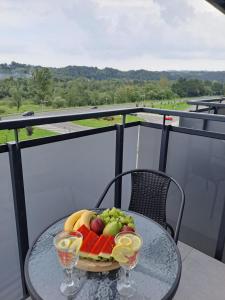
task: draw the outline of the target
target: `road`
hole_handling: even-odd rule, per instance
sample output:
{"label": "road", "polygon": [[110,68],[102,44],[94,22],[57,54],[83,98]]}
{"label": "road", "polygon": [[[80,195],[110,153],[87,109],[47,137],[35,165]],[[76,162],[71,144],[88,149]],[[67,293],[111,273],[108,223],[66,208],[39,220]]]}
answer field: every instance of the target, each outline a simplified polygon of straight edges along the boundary
{"label": "road", "polygon": [[[126,105],[122,104],[118,105],[108,105],[100,106],[100,108],[94,109],[90,107],[71,108],[67,109],[57,110],[52,111],[35,113],[35,116],[55,116],[63,114],[73,114],[87,112],[96,112],[104,110],[118,109],[127,108],[136,108],[135,104],[130,104]],[[88,127],[86,127],[74,124],[71,122],[64,122],[62,123],[50,124],[38,126],[38,127],[59,133],[61,134],[66,133],[79,131],[88,129]],[[155,114],[139,113],[138,116],[139,116],[145,120],[145,121],[155,123],[162,123],[163,119],[164,118],[160,115]],[[21,115],[10,115],[12,116],[3,117],[2,120],[7,120],[25,118]],[[172,121],[167,121],[167,124],[172,124],[170,125],[178,126],[179,118],[174,116]]]}
{"label": "road", "polygon": [[[73,114],[87,112],[96,112],[104,110],[120,109],[125,108],[135,108],[135,104],[125,104],[127,105],[122,104],[119,104],[115,105],[103,105],[96,109],[94,109],[90,107],[69,108],[63,109],[59,109],[50,111],[38,112],[34,115],[39,117],[42,116],[51,116],[55,115],[55,116],[63,114]],[[3,116],[2,119],[3,120],[19,119],[24,118],[22,115],[23,114],[12,114],[14,115]]]}

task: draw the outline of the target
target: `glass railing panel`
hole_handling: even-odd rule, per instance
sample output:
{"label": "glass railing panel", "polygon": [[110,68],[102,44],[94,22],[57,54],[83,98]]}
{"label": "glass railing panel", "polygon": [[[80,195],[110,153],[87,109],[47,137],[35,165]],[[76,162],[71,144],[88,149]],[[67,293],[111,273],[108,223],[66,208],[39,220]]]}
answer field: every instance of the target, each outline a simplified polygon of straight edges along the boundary
{"label": "glass railing panel", "polygon": [[160,151],[161,139],[161,129],[152,128],[146,127],[140,127],[139,144],[138,164],[138,168],[142,168],[153,169],[158,170],[159,164]]}
{"label": "glass railing panel", "polygon": [[[167,164],[166,172],[174,177],[180,183],[184,190],[186,195],[186,202],[182,224],[180,239],[190,245],[210,255],[214,255],[218,234],[225,197],[225,142],[222,140],[218,140],[210,138],[184,134],[182,133],[171,132],[169,140]],[[179,203],[176,196],[176,192],[172,190],[170,193],[168,209],[169,219],[175,220]]]}
{"label": "glass railing panel", "polygon": [[14,209],[12,191],[11,179],[10,174],[8,153],[0,153],[0,264],[1,268],[0,273],[0,299],[9,300],[22,298],[22,290],[20,276],[19,256],[18,252],[17,239],[17,234],[16,230]]}

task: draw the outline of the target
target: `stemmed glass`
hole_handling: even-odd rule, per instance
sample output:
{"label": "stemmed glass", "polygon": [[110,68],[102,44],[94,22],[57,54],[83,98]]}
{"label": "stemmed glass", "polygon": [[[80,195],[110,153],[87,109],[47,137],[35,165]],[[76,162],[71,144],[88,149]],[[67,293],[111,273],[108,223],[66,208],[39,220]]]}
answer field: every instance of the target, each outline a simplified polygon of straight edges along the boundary
{"label": "stemmed glass", "polygon": [[116,246],[120,245],[117,249],[119,250],[118,257],[118,261],[123,270],[123,274],[122,276],[117,283],[117,289],[120,295],[125,297],[128,298],[133,296],[136,292],[136,286],[134,281],[130,279],[130,270],[132,270],[137,265],[138,259],[138,255],[143,242],[141,236],[134,232],[120,232],[120,233],[116,235],[115,240]]}
{"label": "stemmed glass", "polygon": [[76,265],[78,261],[79,257],[79,251],[82,243],[83,237],[81,233],[77,231],[71,234],[67,232],[61,232],[57,234],[54,238],[54,245],[56,249],[59,261],[65,273],[65,278],[61,284],[60,286],[60,290],[62,294],[66,296],[70,296],[77,292],[78,286],[75,282],[72,277],[73,269]]}

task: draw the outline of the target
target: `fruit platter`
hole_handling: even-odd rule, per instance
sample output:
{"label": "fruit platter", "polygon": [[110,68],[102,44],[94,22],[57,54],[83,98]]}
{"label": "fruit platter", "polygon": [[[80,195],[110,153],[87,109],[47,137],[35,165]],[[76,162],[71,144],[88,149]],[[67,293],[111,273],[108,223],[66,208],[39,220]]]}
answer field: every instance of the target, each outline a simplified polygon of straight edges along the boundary
{"label": "fruit platter", "polygon": [[[135,225],[133,217],[114,207],[103,210],[100,212],[93,211],[85,209],[83,210],[77,211],[72,214],[65,220],[64,227],[64,231],[70,233],[70,235],[76,234],[76,232],[80,232],[83,237],[82,243],[79,250],[79,255],[80,257],[77,266],[80,269],[92,272],[101,272],[114,270],[120,267],[116,255],[121,255],[121,251],[117,251],[118,246],[115,243],[115,236],[119,233],[128,233],[135,232]],[[130,240],[134,247],[137,247],[138,241]],[[124,242],[127,240],[123,238]],[[122,260],[122,257],[118,258]]]}

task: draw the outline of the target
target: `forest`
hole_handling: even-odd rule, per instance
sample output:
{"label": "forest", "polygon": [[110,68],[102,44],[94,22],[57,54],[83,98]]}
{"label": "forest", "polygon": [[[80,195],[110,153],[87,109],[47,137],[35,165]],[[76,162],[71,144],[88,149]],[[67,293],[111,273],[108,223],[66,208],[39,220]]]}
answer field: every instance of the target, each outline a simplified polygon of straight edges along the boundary
{"label": "forest", "polygon": [[[136,103],[137,105],[146,101],[157,100],[161,100],[159,101],[191,97],[221,95],[225,95],[225,82],[214,80],[203,80],[192,78],[187,78],[181,77],[175,80],[171,80],[164,74],[160,76],[158,80],[145,80],[113,78],[100,80],[92,79],[82,76],[69,79],[65,76],[64,78],[54,76],[51,69],[43,67],[36,67],[31,70],[25,75],[25,69],[18,71],[18,67],[16,64],[17,72],[5,77],[0,80],[0,115],[5,113],[5,106],[15,107],[18,112],[23,103],[32,103],[40,105],[50,106],[54,108],[82,106],[88,105],[93,106],[105,104],[128,103]],[[6,64],[5,68],[11,66]]]}

